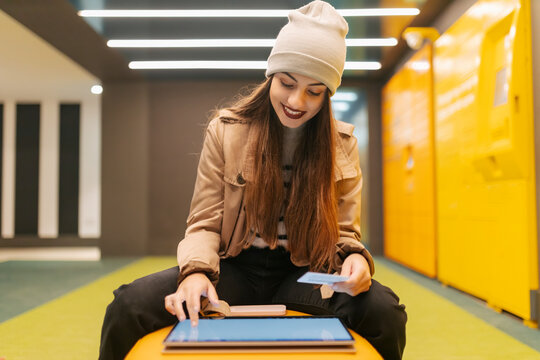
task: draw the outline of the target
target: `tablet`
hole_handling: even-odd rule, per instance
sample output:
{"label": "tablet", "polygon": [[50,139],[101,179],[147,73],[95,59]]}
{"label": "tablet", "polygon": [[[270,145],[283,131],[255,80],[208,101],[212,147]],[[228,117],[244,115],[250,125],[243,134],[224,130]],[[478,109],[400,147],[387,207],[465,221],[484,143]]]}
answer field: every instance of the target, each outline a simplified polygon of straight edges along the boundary
{"label": "tablet", "polygon": [[319,347],[339,351],[354,351],[354,345],[355,341],[351,334],[339,318],[332,316],[292,316],[290,317],[245,317],[239,318],[231,317],[218,319],[214,318],[200,318],[198,326],[192,327],[189,320],[177,323],[164,340],[165,352],[177,349],[210,348],[259,348],[263,349],[272,348],[289,348],[296,347],[302,349]]}

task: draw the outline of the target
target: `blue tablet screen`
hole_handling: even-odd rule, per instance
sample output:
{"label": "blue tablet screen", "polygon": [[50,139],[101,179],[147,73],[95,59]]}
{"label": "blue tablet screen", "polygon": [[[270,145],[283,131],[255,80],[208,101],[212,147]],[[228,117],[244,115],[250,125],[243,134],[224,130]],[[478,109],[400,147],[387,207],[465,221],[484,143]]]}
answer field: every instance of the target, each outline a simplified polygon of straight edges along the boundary
{"label": "blue tablet screen", "polygon": [[192,327],[189,320],[177,324],[164,342],[175,342],[185,343],[190,342],[230,342],[291,341],[352,341],[351,335],[338,318],[312,317],[278,317],[276,318],[246,318],[200,319],[198,326]]}

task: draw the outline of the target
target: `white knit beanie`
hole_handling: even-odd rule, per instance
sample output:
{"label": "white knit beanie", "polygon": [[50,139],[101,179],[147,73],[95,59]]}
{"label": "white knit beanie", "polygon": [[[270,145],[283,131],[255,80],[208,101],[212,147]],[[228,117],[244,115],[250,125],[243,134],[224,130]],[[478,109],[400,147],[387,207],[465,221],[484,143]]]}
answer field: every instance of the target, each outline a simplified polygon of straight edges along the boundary
{"label": "white knit beanie", "polygon": [[346,56],[346,50],[345,37],[348,31],[348,25],[344,18],[328,3],[316,0],[296,10],[292,10],[288,15],[289,21],[281,30],[268,59],[266,77],[278,72],[286,72],[297,73],[320,81],[327,86],[332,95],[340,85]]}

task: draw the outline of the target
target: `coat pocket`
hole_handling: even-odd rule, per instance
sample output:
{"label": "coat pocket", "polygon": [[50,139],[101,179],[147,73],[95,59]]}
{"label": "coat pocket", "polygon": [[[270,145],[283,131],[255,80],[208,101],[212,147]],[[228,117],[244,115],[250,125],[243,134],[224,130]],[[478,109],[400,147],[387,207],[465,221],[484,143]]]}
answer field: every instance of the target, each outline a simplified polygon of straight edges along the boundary
{"label": "coat pocket", "polygon": [[246,182],[241,172],[237,172],[224,177],[225,184],[224,193],[224,202],[223,219],[221,237],[220,256],[225,257],[236,256],[242,248],[243,232],[244,234],[245,213],[242,208],[243,206],[243,198]]}

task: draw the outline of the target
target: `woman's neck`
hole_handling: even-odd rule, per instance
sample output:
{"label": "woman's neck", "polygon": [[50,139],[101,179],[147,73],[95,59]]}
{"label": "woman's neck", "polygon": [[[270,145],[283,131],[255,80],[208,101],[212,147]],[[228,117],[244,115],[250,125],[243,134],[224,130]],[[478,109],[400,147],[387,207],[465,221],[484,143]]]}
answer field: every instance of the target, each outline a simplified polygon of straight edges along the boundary
{"label": "woman's neck", "polygon": [[306,125],[307,122],[296,128],[290,128],[282,125],[283,131],[283,147],[282,152],[283,150],[282,163],[284,165],[292,165],[295,150]]}

